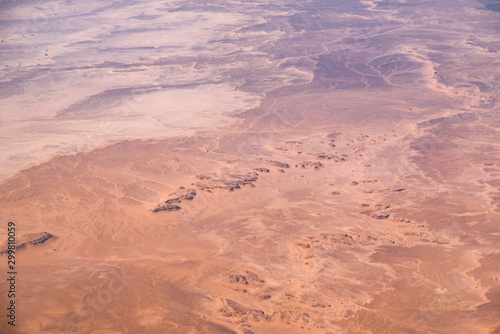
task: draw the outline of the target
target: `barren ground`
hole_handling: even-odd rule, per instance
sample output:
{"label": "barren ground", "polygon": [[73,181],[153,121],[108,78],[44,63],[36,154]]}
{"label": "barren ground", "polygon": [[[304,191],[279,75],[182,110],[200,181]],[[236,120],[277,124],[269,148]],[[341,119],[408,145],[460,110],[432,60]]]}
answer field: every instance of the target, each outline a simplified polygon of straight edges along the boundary
{"label": "barren ground", "polygon": [[[14,220],[17,231],[17,325],[14,332],[5,319],[0,322],[0,333],[411,333],[500,333],[500,201],[499,66],[498,12],[478,1],[439,1],[441,2],[309,1],[299,4],[282,1],[265,4],[240,1],[192,3],[182,1],[137,3],[129,1],[71,3],[5,2],[1,10],[1,153],[0,216],[4,225]],[[0,282],[1,309],[8,305],[6,280]],[[2,269],[7,263],[6,253],[1,255]],[[6,240],[6,228],[1,228],[1,241]]]}

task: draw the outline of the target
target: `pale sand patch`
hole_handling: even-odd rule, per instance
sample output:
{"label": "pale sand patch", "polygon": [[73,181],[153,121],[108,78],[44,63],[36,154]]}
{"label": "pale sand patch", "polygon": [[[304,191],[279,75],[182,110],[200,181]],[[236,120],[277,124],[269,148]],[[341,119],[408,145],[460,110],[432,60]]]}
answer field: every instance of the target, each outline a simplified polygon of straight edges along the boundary
{"label": "pale sand patch", "polygon": [[[2,104],[2,116],[0,141],[4,149],[0,157],[2,168],[0,179],[4,179],[21,169],[46,160],[55,155],[91,149],[118,140],[138,138],[162,138],[192,134],[196,131],[226,125],[230,120],[223,115],[228,113],[256,107],[266,90],[296,82],[309,82],[312,77],[311,73],[291,67],[280,71],[269,71],[269,78],[264,78],[258,92],[237,91],[238,87],[245,84],[247,77],[232,77],[231,69],[252,67],[261,71],[274,68],[281,60],[270,61],[258,49],[261,44],[278,40],[284,33],[279,31],[239,32],[245,27],[263,23],[267,20],[261,14],[268,11],[249,3],[246,11],[213,10],[202,7],[191,10],[180,10],[177,2],[156,2],[146,4],[126,3],[107,6],[94,2],[83,4],[50,2],[39,6],[19,5],[6,11],[5,17],[19,20],[19,24],[8,25],[2,32],[6,52],[2,64],[3,80],[16,82],[17,86],[6,87]],[[243,50],[249,57],[240,59],[236,54]],[[232,54],[230,61],[221,61],[216,57],[227,57]],[[53,119],[61,115],[64,119]]]}
{"label": "pale sand patch", "polygon": [[256,105],[258,98],[255,94],[233,91],[231,86],[226,84],[206,85],[191,89],[175,89],[163,90],[130,98],[125,102],[113,101],[111,107],[101,110],[92,109],[88,111],[83,105],[77,118],[51,118],[43,120],[22,120],[5,124],[6,128],[0,135],[0,142],[4,143],[0,162],[3,166],[1,174],[4,179],[21,169],[48,159],[51,156],[92,149],[119,140],[141,138],[162,138],[191,135],[200,130],[204,130],[233,123],[236,119],[228,117],[231,112],[248,109]]}

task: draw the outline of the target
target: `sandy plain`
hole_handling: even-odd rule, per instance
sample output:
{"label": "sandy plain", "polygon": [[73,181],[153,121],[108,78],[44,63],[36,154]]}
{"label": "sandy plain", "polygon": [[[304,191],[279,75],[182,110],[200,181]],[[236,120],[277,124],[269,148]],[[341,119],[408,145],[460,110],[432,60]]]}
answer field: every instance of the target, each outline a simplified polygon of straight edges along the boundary
{"label": "sandy plain", "polygon": [[[243,1],[211,2],[148,2],[25,3],[5,2],[3,25],[13,41],[2,49],[2,134],[4,179],[0,187],[0,213],[3,220],[17,222],[19,277],[16,331],[1,321],[1,333],[494,333],[500,332],[499,178],[500,174],[498,12],[486,10],[483,3],[468,1],[427,2],[325,1],[257,3]],[[23,42],[10,20],[31,18],[39,12],[59,17],[43,17],[32,42]],[[0,291],[8,291],[6,281],[1,281]],[[2,306],[8,302],[2,292]],[[6,228],[0,234],[6,240]]]}

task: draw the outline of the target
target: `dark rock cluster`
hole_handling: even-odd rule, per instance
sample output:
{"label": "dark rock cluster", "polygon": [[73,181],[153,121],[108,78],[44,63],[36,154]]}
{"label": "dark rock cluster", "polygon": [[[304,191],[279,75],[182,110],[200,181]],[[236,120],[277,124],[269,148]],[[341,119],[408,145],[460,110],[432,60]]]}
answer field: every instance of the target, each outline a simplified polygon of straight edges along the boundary
{"label": "dark rock cluster", "polygon": [[278,167],[282,169],[286,169],[290,168],[290,165],[286,163],[284,163],[277,161],[270,160],[267,162],[269,162],[274,166]]}
{"label": "dark rock cluster", "polygon": [[166,211],[177,211],[183,209],[178,205],[173,203],[180,203],[184,200],[193,200],[196,195],[196,190],[192,189],[189,189],[183,194],[168,200],[163,203],[158,205],[152,210],[153,212]]}
{"label": "dark rock cluster", "polygon": [[226,307],[220,308],[219,311],[223,316],[228,317],[243,317],[242,321],[243,320],[247,320],[260,321],[264,320],[267,321],[271,320],[271,318],[268,314],[267,316],[264,311],[252,309],[227,298],[226,300]]}
{"label": "dark rock cluster", "polygon": [[[58,239],[58,237],[47,232],[44,232],[42,236],[33,240],[24,242],[16,246],[16,250],[20,250],[24,249],[29,246],[38,246],[43,244],[49,241],[50,240],[54,240]],[[0,254],[4,254],[8,252],[8,249],[4,249],[4,250],[0,252]]]}
{"label": "dark rock cluster", "polygon": [[204,190],[211,193],[213,189],[227,189],[233,191],[237,189],[241,189],[241,186],[249,185],[251,187],[255,187],[254,182],[256,182],[258,178],[258,175],[256,172],[241,174],[233,174],[222,176],[224,177],[215,175],[214,177],[206,176],[196,176],[201,182],[196,184],[200,190]]}
{"label": "dark rock cluster", "polygon": [[299,163],[301,164],[296,164],[295,167],[299,168],[311,168],[318,169],[324,166],[323,165],[321,162],[303,161],[305,162]]}
{"label": "dark rock cluster", "polygon": [[263,172],[268,173],[271,171],[269,169],[265,168],[257,168],[253,169],[259,172]]}
{"label": "dark rock cluster", "polygon": [[249,280],[258,283],[265,283],[265,281],[261,279],[258,275],[252,272],[247,270],[246,272],[245,270],[245,275],[239,274],[230,274],[228,277],[228,281],[231,283],[249,284]]}

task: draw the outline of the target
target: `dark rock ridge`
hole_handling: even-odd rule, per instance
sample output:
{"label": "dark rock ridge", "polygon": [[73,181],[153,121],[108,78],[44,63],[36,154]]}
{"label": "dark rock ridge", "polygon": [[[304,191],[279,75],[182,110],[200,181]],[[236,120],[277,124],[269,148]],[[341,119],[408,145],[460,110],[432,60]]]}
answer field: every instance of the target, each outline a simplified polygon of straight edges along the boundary
{"label": "dark rock ridge", "polygon": [[196,195],[196,190],[192,189],[188,189],[185,194],[179,196],[168,200],[164,203],[172,204],[170,203],[181,203],[182,200],[193,200]]}
{"label": "dark rock ridge", "polygon": [[160,204],[152,210],[153,212],[166,211],[177,211],[182,209],[182,207],[168,203],[164,203],[166,204]]}
{"label": "dark rock ridge", "polygon": [[[16,246],[16,250],[21,250],[26,248],[29,246],[38,246],[43,244],[50,240],[54,240],[58,239],[58,237],[47,232],[43,232],[43,235],[33,240],[24,242]],[[4,254],[8,252],[7,248],[0,252],[0,254]]]}
{"label": "dark rock ridge", "polygon": [[304,161],[304,162],[295,165],[296,168],[311,168],[318,169],[324,166],[323,165],[321,162]]}
{"label": "dark rock ridge", "polygon": [[331,154],[327,154],[323,153],[324,154],[312,154],[316,159],[329,160],[333,160],[336,162],[346,161],[345,158],[342,157],[338,155]]}
{"label": "dark rock ridge", "polygon": [[[253,187],[255,187],[254,182],[256,182],[258,178],[258,173],[254,172],[242,174],[236,173],[225,173],[221,175],[214,173],[200,175],[196,175],[196,178],[201,182],[192,183],[197,189],[212,192],[212,189],[226,189],[233,191],[237,189],[241,189],[241,186],[246,185]],[[193,200],[197,194],[196,189],[187,189],[184,187],[180,187],[176,193],[170,195],[175,196],[158,205],[152,209],[152,212],[166,211],[169,212],[182,210],[182,208],[179,204],[187,200]],[[269,169],[265,168],[257,168],[256,170],[263,172],[269,172]]]}
{"label": "dark rock ridge", "polygon": [[244,275],[240,274],[230,274],[228,277],[229,282],[232,283],[249,284],[249,281],[251,281],[259,283],[265,283],[265,281],[261,279],[258,275],[252,272],[247,270]]}
{"label": "dark rock ridge", "polygon": [[[168,200],[163,203],[158,205],[152,210],[153,212],[166,211],[177,211],[182,209],[183,208],[178,205],[174,204],[175,203],[180,203],[184,200],[193,200],[196,195],[196,190],[192,189],[189,189],[183,194]],[[185,188],[180,188],[183,189]]]}
{"label": "dark rock ridge", "polygon": [[260,321],[264,320],[267,321],[271,320],[270,316],[266,315],[264,311],[252,309],[227,298],[226,300],[226,307],[221,308],[218,310],[223,316],[228,317],[239,317],[237,318],[243,317],[242,321],[243,320],[247,320]]}
{"label": "dark rock ridge", "polygon": [[384,214],[374,213],[371,211],[363,211],[359,213],[365,215],[366,215],[376,219],[382,220],[383,219],[388,219],[390,216],[390,214]]}
{"label": "dark rock ridge", "polygon": [[385,214],[387,215],[381,214],[373,214],[372,217],[380,220],[383,219],[388,219],[390,216],[390,214]]}
{"label": "dark rock ridge", "polygon": [[248,185],[255,188],[254,182],[256,182],[258,178],[258,173],[254,172],[243,174],[234,174],[224,175],[218,176],[216,173],[214,176],[200,175],[196,177],[202,182],[198,182],[196,185],[200,190],[204,190],[210,192],[214,189],[227,189],[233,191],[237,189],[241,189],[241,186]]}
{"label": "dark rock ridge", "polygon": [[284,163],[277,161],[270,160],[267,162],[269,162],[274,166],[284,169],[290,168],[290,165],[286,163]]}
{"label": "dark rock ridge", "polygon": [[245,276],[244,275],[234,274],[230,274],[228,278],[230,283],[235,283],[248,284],[248,282]]}
{"label": "dark rock ridge", "polygon": [[258,275],[252,272],[247,270],[246,272],[247,278],[251,280],[260,283],[265,283],[265,281],[261,279],[260,278]]}

